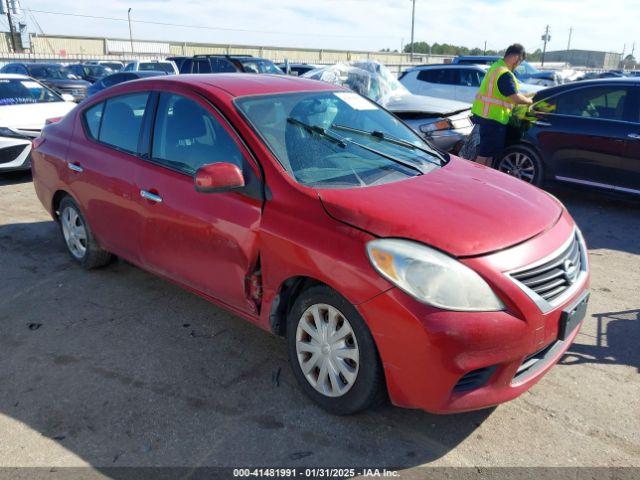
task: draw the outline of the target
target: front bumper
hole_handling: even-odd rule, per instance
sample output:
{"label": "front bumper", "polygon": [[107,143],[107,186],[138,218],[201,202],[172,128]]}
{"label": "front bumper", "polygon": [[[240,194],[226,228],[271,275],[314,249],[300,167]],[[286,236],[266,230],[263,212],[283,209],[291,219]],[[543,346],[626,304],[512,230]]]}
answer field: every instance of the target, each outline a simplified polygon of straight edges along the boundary
{"label": "front bumper", "polygon": [[[579,331],[580,324],[563,340],[559,340],[560,320],[563,309],[574,303],[584,295],[588,286],[588,275],[584,276],[572,291],[571,297],[544,314],[531,298],[508,277],[495,272],[506,272],[531,263],[560,247],[573,232],[573,222],[566,214],[549,232],[516,247],[487,256],[461,260],[484,277],[507,305],[507,310],[498,312],[461,312],[445,311],[423,304],[394,288],[357,307],[371,329],[383,363],[389,394],[393,403],[399,406],[422,409],[434,413],[451,413],[486,408],[515,398],[531,387],[562,357]],[[536,359],[535,368],[524,368]]]}
{"label": "front bumper", "polygon": [[4,137],[0,137],[0,171],[28,170],[30,168],[31,152],[31,141],[27,139]]}

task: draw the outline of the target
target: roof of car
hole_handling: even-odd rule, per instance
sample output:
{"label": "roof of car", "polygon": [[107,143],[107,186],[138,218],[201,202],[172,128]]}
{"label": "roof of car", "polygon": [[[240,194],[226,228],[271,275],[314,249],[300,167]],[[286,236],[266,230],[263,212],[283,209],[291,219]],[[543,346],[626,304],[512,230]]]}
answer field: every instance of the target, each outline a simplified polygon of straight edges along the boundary
{"label": "roof of car", "polygon": [[541,96],[543,99],[561,92],[575,88],[590,86],[603,86],[621,84],[625,84],[637,86],[640,86],[640,77],[619,77],[615,78],[601,78],[572,82],[550,87],[540,91],[537,95]]}
{"label": "roof of car", "polygon": [[217,74],[187,74],[167,76],[162,78],[155,78],[148,81],[165,81],[191,85],[197,85],[205,88],[210,87],[220,88],[235,97],[251,95],[261,95],[293,92],[316,91],[347,90],[345,88],[324,82],[291,76],[264,74],[230,73],[219,73]]}

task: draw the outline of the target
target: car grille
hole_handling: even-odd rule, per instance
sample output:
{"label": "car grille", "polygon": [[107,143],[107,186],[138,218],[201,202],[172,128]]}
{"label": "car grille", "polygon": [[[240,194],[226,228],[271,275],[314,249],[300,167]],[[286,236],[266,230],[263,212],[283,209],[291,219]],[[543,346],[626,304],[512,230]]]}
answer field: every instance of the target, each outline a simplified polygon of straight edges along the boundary
{"label": "car grille", "polygon": [[0,150],[0,164],[3,164],[11,162],[21,155],[27,146],[28,145],[17,145],[8,147]]}
{"label": "car grille", "polygon": [[547,301],[551,303],[575,284],[584,268],[582,245],[575,232],[568,246],[552,259],[534,267],[510,273],[511,277],[522,285]]}

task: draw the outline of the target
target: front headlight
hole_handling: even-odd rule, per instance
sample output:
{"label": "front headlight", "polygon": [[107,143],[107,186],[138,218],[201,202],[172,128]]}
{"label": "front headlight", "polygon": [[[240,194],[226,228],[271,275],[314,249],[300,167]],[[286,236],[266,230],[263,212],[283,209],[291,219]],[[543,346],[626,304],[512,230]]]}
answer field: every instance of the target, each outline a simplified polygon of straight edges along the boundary
{"label": "front headlight", "polygon": [[378,239],[367,243],[367,250],[370,261],[378,272],[392,283],[419,301],[442,309],[464,311],[495,311],[502,310],[506,307],[495,294],[491,288],[477,273],[453,258],[439,251],[415,242],[399,239]]}
{"label": "front headlight", "polygon": [[420,125],[419,129],[423,133],[427,134],[438,131],[444,130],[448,130],[452,128],[452,125],[449,119],[443,119],[429,123]]}

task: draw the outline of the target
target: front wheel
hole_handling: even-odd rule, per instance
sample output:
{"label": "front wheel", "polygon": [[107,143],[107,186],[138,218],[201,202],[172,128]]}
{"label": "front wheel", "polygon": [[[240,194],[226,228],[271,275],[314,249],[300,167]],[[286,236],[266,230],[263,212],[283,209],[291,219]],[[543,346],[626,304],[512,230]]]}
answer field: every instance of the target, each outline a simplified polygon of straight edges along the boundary
{"label": "front wheel", "polygon": [[384,378],[381,364],[373,338],[362,318],[350,303],[327,286],[317,286],[304,291],[295,302],[287,318],[287,339],[289,359],[294,375],[304,392],[315,402],[329,412],[341,415],[352,414],[380,403],[385,397]]}
{"label": "front wheel", "polygon": [[494,162],[494,168],[502,172],[539,187],[543,185],[544,176],[543,175],[543,165],[538,153],[526,145],[509,146]]}

